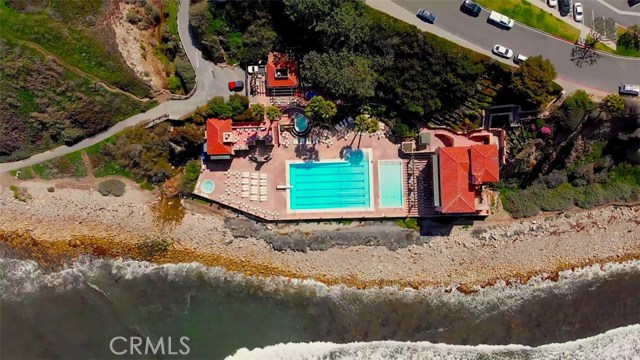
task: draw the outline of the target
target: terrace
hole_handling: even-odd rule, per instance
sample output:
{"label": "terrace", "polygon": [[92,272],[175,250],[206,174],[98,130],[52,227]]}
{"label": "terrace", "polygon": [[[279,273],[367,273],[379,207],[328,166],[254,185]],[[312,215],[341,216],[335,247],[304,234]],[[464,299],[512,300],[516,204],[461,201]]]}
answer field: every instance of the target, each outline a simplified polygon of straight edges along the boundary
{"label": "terrace", "polygon": [[[334,127],[315,126],[303,137],[290,131],[293,125],[291,113],[286,112],[281,122],[265,122],[258,125],[233,126],[233,157],[229,159],[206,158],[194,193],[222,205],[262,219],[277,221],[320,220],[350,218],[399,218],[443,215],[438,206],[439,179],[433,176],[438,172],[433,160],[437,149],[501,143],[490,131],[477,131],[471,134],[459,134],[443,129],[424,129],[414,145],[415,151],[406,153],[405,144],[399,145],[390,141],[386,129],[371,135],[355,133],[352,120],[345,119]],[[258,137],[269,144],[269,161],[257,162],[251,155]],[[475,209],[482,215],[488,200],[482,188],[478,186]]]}

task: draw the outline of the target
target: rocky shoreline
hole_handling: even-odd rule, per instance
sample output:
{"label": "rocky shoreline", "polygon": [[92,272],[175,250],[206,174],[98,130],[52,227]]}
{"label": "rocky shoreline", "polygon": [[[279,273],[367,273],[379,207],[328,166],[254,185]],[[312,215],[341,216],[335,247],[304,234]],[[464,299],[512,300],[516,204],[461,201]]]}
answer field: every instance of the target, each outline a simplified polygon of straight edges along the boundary
{"label": "rocky shoreline", "polygon": [[[0,182],[0,244],[23,257],[34,259],[46,267],[84,254],[145,260],[161,263],[197,262],[257,276],[282,276],[314,279],[327,284],[345,284],[358,287],[397,285],[402,287],[453,286],[464,292],[472,292],[476,286],[490,285],[500,280],[525,282],[533,276],[545,274],[552,280],[559,270],[587,266],[594,263],[617,262],[640,258],[640,205],[608,206],[586,211],[573,211],[560,214],[546,214],[530,219],[515,221],[497,217],[469,226],[452,227],[448,236],[420,236],[414,231],[403,229],[392,223],[308,223],[297,225],[266,225],[239,217],[227,211],[188,201],[177,218],[165,217],[157,211],[160,207],[156,194],[141,189],[134,183],[129,183],[123,197],[104,197],[81,182],[70,181],[44,182],[39,181],[21,182],[5,177]],[[15,199],[8,183],[26,188],[31,198],[25,202]],[[157,249],[157,238],[171,245]],[[54,184],[55,192],[46,190]]]}

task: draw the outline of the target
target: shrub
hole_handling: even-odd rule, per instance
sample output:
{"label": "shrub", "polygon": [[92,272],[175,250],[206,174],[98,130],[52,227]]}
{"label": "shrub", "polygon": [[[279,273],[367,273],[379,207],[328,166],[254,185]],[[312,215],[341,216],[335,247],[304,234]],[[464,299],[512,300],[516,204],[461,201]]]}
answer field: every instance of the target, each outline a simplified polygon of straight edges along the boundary
{"label": "shrub", "polygon": [[393,134],[402,139],[404,139],[410,137],[413,133],[407,125],[401,122],[397,121],[393,124],[392,130]]}
{"label": "shrub", "polygon": [[22,168],[24,169],[20,169],[17,173],[17,178],[21,180],[29,180],[34,178],[31,168]]}
{"label": "shrub", "polygon": [[540,209],[536,203],[535,198],[528,190],[519,190],[517,191],[505,193],[502,197],[503,206],[506,211],[510,213],[512,217],[519,218],[533,216],[539,213]]}
{"label": "shrub", "polygon": [[103,196],[107,196],[112,195],[118,197],[122,196],[125,192],[125,185],[122,181],[115,179],[112,179],[101,182],[98,186],[98,190]]}
{"label": "shrub", "polygon": [[555,170],[543,178],[544,183],[547,188],[552,189],[562,184],[567,182],[567,176],[565,172],[560,170]]}
{"label": "shrub", "polygon": [[23,202],[27,202],[27,201],[32,199],[32,198],[31,194],[29,194],[26,188],[22,188],[11,184],[10,189],[13,193],[14,199],[16,199]]}
{"label": "shrub", "polygon": [[535,199],[539,208],[544,211],[558,211],[571,209],[574,205],[576,195],[575,190],[568,182],[553,189],[548,190],[535,187],[535,186],[528,190],[533,194],[535,194]]}
{"label": "shrub", "polygon": [[395,223],[399,226],[408,229],[414,230],[418,230],[419,228],[418,222],[416,218],[408,218],[403,220],[401,219],[395,221]]}
{"label": "shrub", "polygon": [[184,174],[181,180],[180,188],[180,192],[184,194],[191,193],[194,189],[198,178],[200,174],[200,168],[201,170],[200,162],[196,160],[190,160],[185,167]]}
{"label": "shrub", "polygon": [[50,194],[51,193],[55,192],[55,187],[51,186],[47,188],[47,190]]}
{"label": "shrub", "polygon": [[599,184],[591,184],[593,185],[585,186],[577,190],[575,205],[585,209],[589,209],[602,204],[606,203],[606,196],[605,192]]}
{"label": "shrub", "polygon": [[594,164],[590,163],[579,167],[574,170],[570,175],[571,184],[575,186],[580,186],[589,185],[595,182],[594,168]]}

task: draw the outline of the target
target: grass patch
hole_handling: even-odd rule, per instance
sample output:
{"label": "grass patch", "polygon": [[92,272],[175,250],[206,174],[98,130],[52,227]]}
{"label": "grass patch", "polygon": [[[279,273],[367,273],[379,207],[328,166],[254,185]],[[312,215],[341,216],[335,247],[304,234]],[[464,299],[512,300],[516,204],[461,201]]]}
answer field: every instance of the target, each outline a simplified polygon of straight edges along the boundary
{"label": "grass patch", "polygon": [[168,15],[166,20],[170,33],[176,36],[179,36],[178,30],[177,19],[178,9],[179,7],[178,0],[169,0],[165,2],[165,10]]}
{"label": "grass patch", "polygon": [[109,176],[121,176],[129,179],[133,179],[132,174],[124,168],[114,162],[108,162],[94,169],[94,177],[99,178]]}
{"label": "grass patch", "polygon": [[145,190],[151,191],[154,190],[154,185],[149,183],[145,181],[140,184],[140,187]]}
{"label": "grass patch", "polygon": [[33,172],[31,168],[30,167],[24,168],[23,168],[17,171],[17,178],[21,180],[29,180],[34,178]]}
{"label": "grass patch", "polygon": [[351,225],[353,221],[354,220],[342,220],[338,222],[338,224],[343,225]]}
{"label": "grass patch", "polygon": [[555,17],[549,13],[523,0],[476,0],[479,4],[508,16],[517,21],[540,30],[573,42],[579,39],[580,31],[576,28]]}
{"label": "grass patch", "polygon": [[42,163],[32,166],[32,168],[38,175],[39,179],[49,180],[53,178],[49,172],[48,170],[48,166],[43,163]]}
{"label": "grass patch", "polygon": [[396,224],[401,227],[413,230],[419,230],[419,227],[418,222],[416,218],[409,218],[405,219],[399,219],[395,221]]}
{"label": "grass patch", "polygon": [[[28,41],[37,44],[66,63],[100,79],[107,83],[144,98],[150,94],[150,88],[129,68],[116,50],[107,48],[99,33],[91,33],[90,28],[85,29],[68,26],[68,22],[55,20],[49,13],[64,14],[63,19],[71,14],[84,14],[79,10],[70,10],[66,7],[60,8],[53,7],[37,13],[23,13],[8,7],[4,1],[0,1],[0,22],[2,35],[20,40]],[[66,1],[74,6],[95,2],[89,1]],[[58,1],[53,4],[62,4]]]}
{"label": "grass patch", "polygon": [[57,178],[81,178],[87,176],[87,169],[82,159],[81,151],[77,151],[39,164],[37,164],[31,167],[38,175],[39,178],[46,180]]}

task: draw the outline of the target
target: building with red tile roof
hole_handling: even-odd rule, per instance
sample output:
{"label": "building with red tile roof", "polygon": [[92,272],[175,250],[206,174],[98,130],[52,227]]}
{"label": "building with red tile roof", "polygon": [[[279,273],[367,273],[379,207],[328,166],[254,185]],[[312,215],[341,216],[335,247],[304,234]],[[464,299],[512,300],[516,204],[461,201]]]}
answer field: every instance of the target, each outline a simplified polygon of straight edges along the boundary
{"label": "building with red tile roof", "polygon": [[473,214],[478,212],[477,200],[482,190],[481,186],[486,183],[499,181],[499,169],[498,150],[497,145],[478,145],[455,147],[439,147],[434,157],[434,175],[433,187],[436,210],[442,214]]}
{"label": "building with red tile roof", "polygon": [[293,95],[299,84],[298,73],[298,62],[285,54],[275,53],[270,53],[268,57],[268,62],[266,68],[266,87],[270,96],[281,96],[279,95],[289,96]]}
{"label": "building with red tile roof", "polygon": [[470,150],[471,162],[471,182],[475,185],[480,185],[484,183],[497,182],[500,180],[499,171],[498,148],[494,145],[473,145]]}
{"label": "building with red tile roof", "polygon": [[208,119],[206,125],[206,137],[207,141],[206,146],[206,152],[210,159],[214,160],[227,159],[231,159],[234,154],[233,143],[234,143],[231,119]]}

